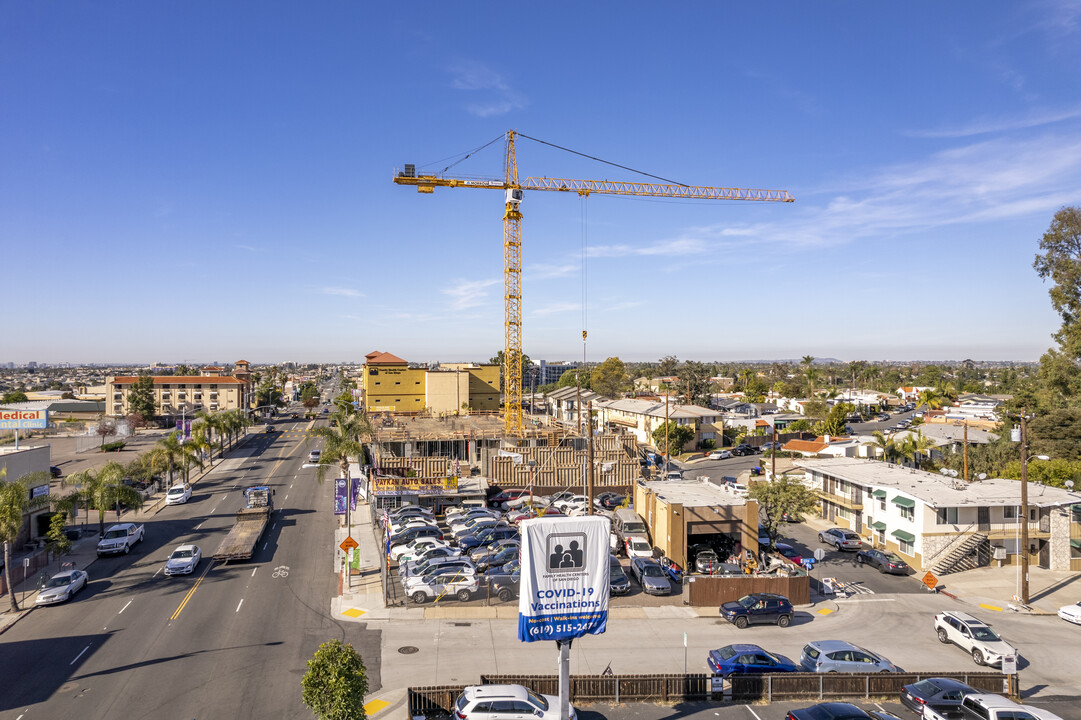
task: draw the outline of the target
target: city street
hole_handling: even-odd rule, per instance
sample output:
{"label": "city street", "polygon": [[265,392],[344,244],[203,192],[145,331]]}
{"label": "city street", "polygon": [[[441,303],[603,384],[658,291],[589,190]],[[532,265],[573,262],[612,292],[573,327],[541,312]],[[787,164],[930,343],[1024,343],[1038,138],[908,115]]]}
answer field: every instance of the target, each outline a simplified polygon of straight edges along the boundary
{"label": "city street", "polygon": [[[130,555],[100,559],[89,565],[90,585],[69,603],[34,610],[0,637],[0,674],[5,680],[0,699],[0,718],[139,718],[308,717],[300,699],[300,680],[305,664],[320,643],[335,638],[354,643],[365,654],[373,689],[379,688],[378,635],[359,624],[339,624],[327,615],[327,600],[335,591],[328,538],[332,537],[331,484],[318,485],[314,470],[301,467],[310,448],[303,441],[304,422],[275,420],[275,428],[288,432],[255,435],[196,486],[189,503],[164,508],[146,522],[146,539]],[[211,555],[231,526],[245,486],[268,483],[275,491],[276,511],[252,561],[222,565],[205,558],[190,576],[165,577],[162,572],[166,558],[179,543],[199,544],[205,556]]]}

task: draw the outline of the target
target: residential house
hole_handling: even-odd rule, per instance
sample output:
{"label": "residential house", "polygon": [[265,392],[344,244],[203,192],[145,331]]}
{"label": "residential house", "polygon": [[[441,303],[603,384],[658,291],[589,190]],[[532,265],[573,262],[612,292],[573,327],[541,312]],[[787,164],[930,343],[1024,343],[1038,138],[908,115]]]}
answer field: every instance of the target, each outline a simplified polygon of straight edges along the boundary
{"label": "residential house", "polygon": [[[820,517],[858,532],[869,545],[897,552],[916,569],[941,574],[995,562],[1011,564],[1019,562],[1020,485],[1016,480],[992,479],[967,483],[960,479],[873,460],[846,458],[796,460],[795,465],[807,472],[804,481],[821,499]],[[1054,570],[1081,570],[1081,493],[1032,483],[1028,494],[1029,508],[1028,526],[1030,563]]]}
{"label": "residential house", "polygon": [[697,447],[704,440],[718,441],[723,430],[720,414],[717,410],[694,405],[680,405],[670,400],[668,404],[659,400],[622,399],[594,403],[594,409],[597,413],[601,428],[617,428],[625,432],[633,433],[641,444],[654,445],[652,432],[669,420],[679,425],[689,426],[695,435],[685,447],[689,449]]}

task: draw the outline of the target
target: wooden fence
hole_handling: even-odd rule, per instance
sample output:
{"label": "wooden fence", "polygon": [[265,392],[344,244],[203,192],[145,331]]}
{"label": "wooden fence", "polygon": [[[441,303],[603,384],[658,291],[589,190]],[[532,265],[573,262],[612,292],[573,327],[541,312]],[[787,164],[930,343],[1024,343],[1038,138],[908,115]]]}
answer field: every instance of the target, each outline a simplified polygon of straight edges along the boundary
{"label": "wooden fence", "polygon": [[696,576],[685,578],[685,587],[688,594],[688,604],[695,607],[719,606],[725,602],[733,601],[752,593],[775,593],[787,597],[794,606],[810,604],[810,591],[809,578],[804,572],[799,575],[786,577],[758,576]]}
{"label": "wooden fence", "polygon": [[725,697],[737,702],[768,701],[794,699],[806,699],[833,700],[842,698],[897,697],[904,686],[931,677],[953,678],[984,692],[993,693],[1012,693],[1011,676],[993,672],[960,673],[956,672],[888,673],[884,672],[868,675],[844,673],[785,673],[766,675],[731,676],[730,693],[725,693]]}
{"label": "wooden fence", "polygon": [[[713,699],[744,703],[762,700],[865,698],[898,696],[903,686],[931,677],[954,678],[984,692],[1006,694],[1016,699],[1017,677],[994,672],[926,672],[922,673],[880,673],[868,675],[841,673],[787,673],[768,675],[735,676],[721,684],[720,677],[706,674],[671,675],[605,675],[571,676],[570,699],[576,703],[601,702],[670,702]],[[465,688],[461,685],[410,687],[407,692],[409,716],[446,717],[453,713],[453,704]],[[480,684],[519,684],[541,694],[558,695],[558,676],[485,675],[480,677]]]}
{"label": "wooden fence", "polygon": [[[24,567],[22,559],[15,557],[11,558],[13,563],[10,569],[13,584],[17,587],[27,579],[32,579],[41,570],[49,565],[52,560],[51,554],[46,550],[42,550],[29,557],[30,561],[29,567]],[[8,592],[5,573],[0,570],[0,597]]]}

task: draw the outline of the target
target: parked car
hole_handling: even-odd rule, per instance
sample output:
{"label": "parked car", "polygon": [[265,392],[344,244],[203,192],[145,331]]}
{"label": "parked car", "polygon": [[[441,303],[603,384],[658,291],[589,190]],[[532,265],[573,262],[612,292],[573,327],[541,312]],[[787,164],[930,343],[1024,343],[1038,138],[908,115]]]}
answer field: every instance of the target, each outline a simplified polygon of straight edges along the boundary
{"label": "parked car", "polygon": [[57,466],[50,466],[50,473],[52,478],[58,478],[62,477],[62,470]]}
{"label": "parked car", "polygon": [[[492,685],[467,686],[456,701],[453,715],[456,720],[521,720],[525,718],[540,720],[560,720],[560,701],[558,697],[538,694],[520,685]],[[571,720],[576,720],[576,710],[571,706],[569,716]]]}
{"label": "parked car", "polygon": [[430,548],[441,547],[449,547],[443,540],[430,537],[422,537],[407,543],[392,546],[389,553],[391,559],[401,563],[408,562],[416,559],[426,550]]}
{"label": "parked car", "polygon": [[1081,624],[1081,602],[1070,605],[1064,606],[1059,609],[1057,614],[1061,618],[1069,622],[1076,624]]}
{"label": "parked car", "polygon": [[874,718],[886,718],[895,717],[888,713],[877,713],[873,716],[851,703],[839,702],[828,702],[817,704],[809,707],[790,710],[786,716],[786,720],[874,720]]}
{"label": "parked car", "polygon": [[787,657],[773,654],[754,644],[733,644],[708,652],[707,663],[712,674],[727,677],[736,674],[762,674],[800,671],[800,667]]}
{"label": "parked car", "polygon": [[166,494],[165,504],[170,505],[186,503],[191,497],[192,493],[190,485],[184,484],[178,484],[171,487]]}
{"label": "parked car", "polygon": [[399,534],[390,536],[389,541],[390,546],[407,543],[419,537],[428,537],[443,540],[443,533],[437,528],[426,526],[424,527],[416,527],[406,530]]}
{"label": "parked car", "polygon": [[661,595],[668,595],[672,590],[666,573],[657,562],[651,559],[640,557],[634,557],[630,564],[631,573],[635,578],[646,594]]}
{"label": "parked car", "polygon": [[39,593],[35,601],[35,605],[48,605],[67,601],[88,584],[88,576],[85,571],[73,569],[53,575]]}
{"label": "parked car", "polygon": [[437,548],[430,551],[417,560],[399,567],[399,573],[403,582],[412,577],[425,575],[440,569],[453,567],[470,574],[476,574],[476,568],[472,560],[457,553],[453,550],[448,548]]}
{"label": "parked car", "polygon": [[683,474],[681,470],[676,469],[674,470],[670,470],[666,472],[663,478],[664,480],[673,481],[679,481],[683,480]]}
{"label": "parked car", "polygon": [[724,603],[720,608],[720,616],[741,629],[753,624],[771,623],[783,628],[789,626],[794,612],[792,604],[786,597],[771,593],[754,593],[745,596],[736,601]]}
{"label": "parked car", "polygon": [[506,602],[518,597],[520,584],[520,573],[515,573],[493,572],[486,575],[486,583],[488,584],[490,596],[496,597],[500,600]]}
{"label": "parked car", "polygon": [[799,663],[807,672],[847,672],[864,674],[882,672],[904,672],[883,656],[845,641],[836,640],[813,641],[804,646]]}
{"label": "parked car", "polygon": [[989,625],[969,614],[959,611],[946,611],[935,615],[934,625],[939,641],[943,643],[953,643],[968,652],[976,664],[994,666],[1001,665],[1004,656],[1017,656],[1017,650],[1002,639]]}
{"label": "parked car", "polygon": [[438,528],[434,520],[422,517],[414,517],[410,516],[392,521],[388,529],[392,536],[400,534],[407,530],[422,527]]}
{"label": "parked car", "polygon": [[784,443],[780,442],[768,442],[764,444],[760,448],[762,452],[771,451],[780,451]]}
{"label": "parked car", "polygon": [[459,539],[459,547],[463,552],[470,551],[504,540],[518,540],[519,536],[518,528],[505,525],[495,525],[483,529],[477,533],[464,536]]}
{"label": "parked car", "polygon": [[610,555],[609,564],[610,595],[624,595],[630,592],[630,582],[618,559],[615,555]]}
{"label": "parked car", "polygon": [[758,449],[748,444],[742,443],[732,449],[733,455],[740,456],[754,455],[758,453]]}
{"label": "parked car", "polygon": [[910,572],[910,567],[896,552],[874,549],[859,550],[856,559],[857,564],[866,564],[875,567],[882,573],[905,575]]}
{"label": "parked car", "polygon": [[818,538],[819,542],[835,546],[838,551],[859,551],[862,547],[862,541],[859,535],[853,531],[837,527],[818,532]]}
{"label": "parked car", "polygon": [[413,602],[419,604],[441,597],[452,596],[463,602],[468,601],[479,590],[479,581],[476,575],[471,573],[464,573],[458,568],[440,570],[425,576],[420,576],[409,578],[404,586],[406,594]]}
{"label": "parked car", "polygon": [[775,543],[776,552],[780,554],[788,560],[797,565],[802,565],[802,553],[787,543]]}
{"label": "parked car", "polygon": [[520,550],[517,544],[504,546],[500,550],[490,552],[479,557],[475,562],[477,572],[484,573],[494,569],[500,568],[511,560],[519,556]]}
{"label": "parked car", "polygon": [[900,701],[905,707],[914,712],[922,715],[924,705],[930,704],[941,713],[941,708],[959,708],[965,695],[981,692],[958,680],[946,678],[928,678],[905,686],[900,691]]}
{"label": "parked car", "polygon": [[643,558],[653,558],[653,549],[649,542],[642,538],[636,536],[632,536],[627,538],[625,545],[625,551],[627,556],[632,559]]}
{"label": "parked car", "polygon": [[487,543],[473,548],[469,553],[469,557],[476,562],[485,556],[496,555],[511,547],[518,549],[520,548],[520,540],[516,534],[512,537],[494,539]]}
{"label": "parked car", "polygon": [[198,546],[191,544],[179,545],[170,556],[165,565],[164,574],[168,576],[182,574],[191,574],[197,567],[201,559],[201,551]]}
{"label": "parked car", "polygon": [[718,460],[729,459],[733,457],[733,453],[729,450],[721,450],[712,452],[707,455],[707,459],[712,460]]}
{"label": "parked car", "polygon": [[524,497],[528,498],[530,494],[529,489],[515,488],[501,490],[501,491],[487,498],[487,505],[492,508],[505,508],[507,503]]}

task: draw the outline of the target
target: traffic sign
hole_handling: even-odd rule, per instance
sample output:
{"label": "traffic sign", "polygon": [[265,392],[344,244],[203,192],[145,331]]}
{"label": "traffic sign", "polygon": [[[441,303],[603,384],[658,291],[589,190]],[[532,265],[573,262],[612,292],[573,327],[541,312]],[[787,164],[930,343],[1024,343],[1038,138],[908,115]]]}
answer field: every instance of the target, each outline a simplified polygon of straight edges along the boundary
{"label": "traffic sign", "polygon": [[358,542],[350,536],[346,536],[348,537],[340,543],[340,547],[345,553],[352,549],[358,547]]}
{"label": "traffic sign", "polygon": [[923,584],[930,590],[934,590],[937,584],[938,580],[931,572],[927,572],[922,579]]}
{"label": "traffic sign", "polygon": [[825,551],[821,548],[817,548],[814,552],[814,560],[821,562],[825,555]]}

